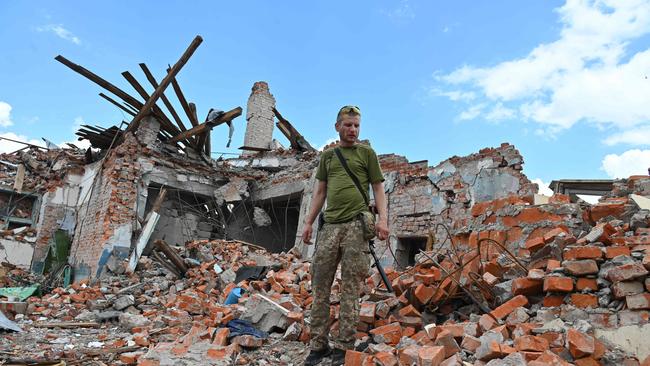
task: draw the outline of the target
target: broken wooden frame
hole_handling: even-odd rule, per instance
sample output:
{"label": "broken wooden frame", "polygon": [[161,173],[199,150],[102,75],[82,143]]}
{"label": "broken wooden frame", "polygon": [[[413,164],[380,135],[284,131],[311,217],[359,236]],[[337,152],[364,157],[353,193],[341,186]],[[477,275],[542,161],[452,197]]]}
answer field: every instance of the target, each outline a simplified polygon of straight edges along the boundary
{"label": "broken wooden frame", "polygon": [[[55,56],[56,60],[88,79],[122,100],[122,104],[102,92],[98,95],[133,118],[125,131],[136,131],[145,116],[152,115],[159,121],[161,130],[160,135],[162,141],[172,144],[181,144],[185,148],[190,148],[201,154],[209,156],[211,151],[210,134],[213,127],[225,122],[229,122],[241,114],[241,107],[231,110],[239,113],[230,113],[219,119],[218,123],[207,123],[199,124],[195,104],[187,101],[178,83],[176,77],[202,42],[201,36],[196,36],[188,47],[175,64],[167,68],[167,74],[159,83],[155,78],[147,66],[143,63],[139,64],[147,79],[154,89],[150,95],[131,73],[126,71],[121,74],[145,102],[139,100],[116,86],[85,68],[68,60],[61,55]],[[104,149],[110,147],[108,136],[118,133],[97,127],[84,126],[77,134],[80,138],[90,140],[92,145]],[[192,126],[189,131],[169,100],[165,95],[164,91],[171,84],[179,102]],[[162,109],[156,104],[159,99],[163,101],[164,105],[172,116],[173,120],[167,117]]]}
{"label": "broken wooden frame", "polygon": [[315,151],[315,150],[298,131],[294,128],[292,124],[282,116],[276,108],[273,109],[274,114],[279,121],[275,124],[279,129],[290,142],[290,146],[294,149],[300,151]]}

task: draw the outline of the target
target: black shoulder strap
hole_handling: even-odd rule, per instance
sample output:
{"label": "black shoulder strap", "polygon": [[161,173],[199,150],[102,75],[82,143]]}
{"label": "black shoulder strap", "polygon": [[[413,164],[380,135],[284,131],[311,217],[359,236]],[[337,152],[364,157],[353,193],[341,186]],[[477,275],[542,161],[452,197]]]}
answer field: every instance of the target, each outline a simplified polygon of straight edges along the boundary
{"label": "black shoulder strap", "polygon": [[341,152],[339,148],[338,147],[334,149],[334,150],[341,164],[347,173],[353,181],[358,190],[361,194],[363,198],[366,205],[369,205],[369,200],[364,192],[358,179],[351,171],[348,166],[346,161]]}

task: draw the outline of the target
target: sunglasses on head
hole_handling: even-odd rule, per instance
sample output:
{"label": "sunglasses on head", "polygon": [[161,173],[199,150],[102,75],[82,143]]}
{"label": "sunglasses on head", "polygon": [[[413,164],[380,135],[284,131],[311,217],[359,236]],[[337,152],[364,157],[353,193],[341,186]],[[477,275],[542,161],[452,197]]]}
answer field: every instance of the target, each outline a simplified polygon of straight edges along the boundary
{"label": "sunglasses on head", "polygon": [[361,112],[359,108],[360,107],[349,105],[342,107],[339,112],[339,116],[341,114],[346,114],[351,113],[360,115],[361,113]]}

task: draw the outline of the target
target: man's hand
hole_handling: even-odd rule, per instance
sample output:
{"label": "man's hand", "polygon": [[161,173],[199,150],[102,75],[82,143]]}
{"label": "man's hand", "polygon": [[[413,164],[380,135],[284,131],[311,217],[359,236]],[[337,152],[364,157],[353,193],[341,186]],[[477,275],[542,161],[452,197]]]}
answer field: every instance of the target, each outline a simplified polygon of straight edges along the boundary
{"label": "man's hand", "polygon": [[380,219],[375,226],[376,232],[376,234],[379,240],[386,240],[389,236],[390,233],[388,229],[387,220],[384,220]]}
{"label": "man's hand", "polygon": [[306,245],[310,245],[312,244],[311,240],[313,231],[313,227],[312,229],[313,224],[305,224],[302,235],[302,240]]}

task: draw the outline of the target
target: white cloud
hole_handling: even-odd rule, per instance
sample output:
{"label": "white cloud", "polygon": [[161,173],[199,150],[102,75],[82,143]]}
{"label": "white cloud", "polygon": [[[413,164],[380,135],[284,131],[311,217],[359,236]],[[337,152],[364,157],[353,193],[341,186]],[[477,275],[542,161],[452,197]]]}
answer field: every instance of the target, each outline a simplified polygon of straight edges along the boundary
{"label": "white cloud", "polygon": [[13,123],[13,122],[10,115],[12,108],[12,106],[6,102],[0,101],[0,127],[8,127],[14,124]]}
{"label": "white cloud", "polygon": [[511,119],[516,115],[516,111],[512,109],[504,107],[502,103],[498,103],[485,115],[485,119],[489,121],[497,121]]}
{"label": "white cloud", "polygon": [[[12,132],[7,132],[5,133],[0,133],[0,137],[8,138],[8,139],[20,141],[44,147],[45,143],[41,140],[30,139],[23,135],[18,135]],[[26,147],[26,145],[11,141],[2,139],[0,142],[0,153],[6,153],[15,151]]]}
{"label": "white cloud", "polygon": [[90,147],[91,146],[90,142],[86,139],[82,139],[84,140],[75,140],[71,141],[69,140],[63,141],[57,144],[59,147],[64,148],[68,148],[70,147],[66,143],[70,143],[76,146],[81,149],[86,149]]}
{"label": "white cloud", "polygon": [[326,146],[337,141],[338,141],[338,137],[333,137],[335,138],[330,138],[324,142],[321,146],[317,148],[318,151],[322,151]]}
{"label": "white cloud", "polygon": [[650,150],[644,150],[635,149],[626,151],[619,155],[615,154],[607,154],[602,161],[601,169],[605,171],[610,178],[626,178],[633,175],[647,175],[650,167]]}
{"label": "white cloud", "polygon": [[483,110],[485,106],[485,104],[479,104],[471,106],[469,108],[459,114],[458,119],[460,120],[470,120],[474,119],[480,115]]}
{"label": "white cloud", "polygon": [[81,40],[70,31],[64,28],[62,24],[49,24],[39,27],[35,28],[40,32],[49,32],[54,34],[60,38],[71,42],[77,45],[81,45]]}
{"label": "white cloud", "polygon": [[555,193],[549,187],[549,183],[544,182],[539,178],[535,178],[537,179],[532,179],[531,182],[537,184],[539,188],[538,193],[547,196],[551,196]]}
{"label": "white cloud", "polygon": [[453,101],[470,101],[476,98],[476,94],[470,91],[466,92],[460,91],[445,91],[438,89],[432,89],[428,92],[433,96],[443,96]]}
{"label": "white cloud", "polygon": [[623,143],[633,145],[650,145],[650,126],[645,125],[632,130],[625,131],[611,135],[604,140],[603,141],[605,144],[610,146]]}
{"label": "white cloud", "polygon": [[519,118],[533,120],[556,132],[566,129],[581,121],[602,125],[609,125],[626,130],[650,121],[650,80],[645,78],[650,72],[650,48],[642,47],[638,53],[630,54],[629,50],[634,41],[650,32],[650,0],[568,0],[557,11],[562,28],[558,40],[537,45],[526,56],[505,61],[495,65],[485,67],[463,66],[448,74],[434,76],[438,84],[433,88],[447,93],[475,93],[479,101],[484,101],[497,111],[505,107],[509,113],[493,113],[493,120]]}

